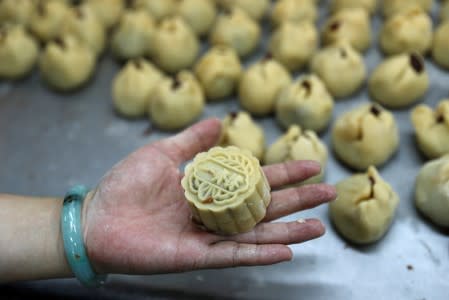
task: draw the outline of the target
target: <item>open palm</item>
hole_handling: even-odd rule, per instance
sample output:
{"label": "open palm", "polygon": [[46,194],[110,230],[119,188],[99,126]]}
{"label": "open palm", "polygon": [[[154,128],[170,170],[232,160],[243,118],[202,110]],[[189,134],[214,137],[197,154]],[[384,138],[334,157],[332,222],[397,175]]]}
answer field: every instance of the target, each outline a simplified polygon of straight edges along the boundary
{"label": "open palm", "polygon": [[265,220],[258,224],[252,232],[231,236],[222,236],[208,232],[192,221],[190,209],[185,198],[180,182],[183,175],[179,168],[182,163],[191,159],[199,152],[206,151],[216,143],[220,134],[220,120],[212,119],[198,123],[178,135],[142,147],[119,163],[107,173],[99,185],[88,197],[84,209],[84,236],[89,256],[96,270],[101,273],[150,274],[186,271],[204,268],[215,268],[245,265],[257,265],[272,264],[292,259],[292,254],[287,245],[301,242],[321,236],[324,232],[324,227],[320,221],[314,219],[298,222],[283,222],[269,223],[277,218],[333,200],[335,196],[334,188],[324,184],[303,186],[298,188],[278,189],[283,186],[304,180],[319,173],[320,169],[318,163],[307,161],[298,161],[264,167],[264,171],[272,188],[277,190],[272,192],[272,198]]}

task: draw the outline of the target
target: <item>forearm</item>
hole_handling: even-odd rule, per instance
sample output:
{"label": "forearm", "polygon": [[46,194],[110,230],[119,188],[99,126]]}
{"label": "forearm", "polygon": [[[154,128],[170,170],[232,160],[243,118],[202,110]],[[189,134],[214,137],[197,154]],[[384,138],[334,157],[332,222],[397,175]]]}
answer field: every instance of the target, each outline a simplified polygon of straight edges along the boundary
{"label": "forearm", "polygon": [[70,269],[65,257],[60,227],[60,217],[62,205],[62,199],[50,198],[40,198],[24,197],[0,194],[0,282],[67,277],[72,276]]}

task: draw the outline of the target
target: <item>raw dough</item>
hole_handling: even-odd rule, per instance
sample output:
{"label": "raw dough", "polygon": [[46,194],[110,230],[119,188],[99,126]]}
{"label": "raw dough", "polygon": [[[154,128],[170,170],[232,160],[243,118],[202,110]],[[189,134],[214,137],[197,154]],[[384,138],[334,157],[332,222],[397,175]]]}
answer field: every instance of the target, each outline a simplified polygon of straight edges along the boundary
{"label": "raw dough", "polygon": [[271,201],[270,186],[264,174],[259,162],[250,152],[233,147],[222,148],[214,147],[207,152],[199,153],[185,169],[185,175],[181,182],[185,192],[185,196],[192,210],[193,218],[204,225],[209,230],[228,235],[250,231],[253,227],[265,217],[267,207]]}
{"label": "raw dough", "polygon": [[325,84],[327,89],[334,97],[338,98],[350,96],[360,88],[366,79],[366,69],[362,55],[357,52],[347,41],[343,41],[322,49],[316,53],[311,62],[311,71],[319,76]]}
{"label": "raw dough", "polygon": [[125,0],[84,0],[86,4],[92,8],[100,22],[102,23],[104,27],[108,29],[115,25],[119,20],[124,10],[125,6]]}
{"label": "raw dough", "polygon": [[59,36],[62,25],[67,16],[69,9],[65,2],[57,1],[41,1],[36,4],[36,8],[31,16],[29,26],[32,33],[39,39],[43,42],[47,42]]}
{"label": "raw dough", "polygon": [[432,49],[432,56],[435,62],[440,66],[444,68],[449,69],[449,20],[438,26],[435,32],[434,37]]}
{"label": "raw dough", "polygon": [[245,11],[249,16],[256,20],[261,20],[266,14],[269,9],[271,4],[271,0],[216,0],[220,5],[226,9],[230,9],[234,6],[238,7]]}
{"label": "raw dough", "polygon": [[418,53],[402,54],[390,57],[376,67],[371,76],[368,83],[370,95],[375,100],[385,106],[393,108],[398,108],[407,106],[415,102],[425,94],[429,86],[429,78],[425,66],[424,58]]}
{"label": "raw dough", "polygon": [[240,80],[242,73],[242,67],[238,56],[234,49],[228,46],[223,45],[219,46],[213,46],[198,62],[195,67],[195,73],[203,87],[207,99],[211,101],[220,100],[233,94]]}
{"label": "raw dough", "polygon": [[336,121],[332,131],[332,143],[336,154],[340,160],[353,169],[364,170],[370,166],[381,166],[395,153],[399,145],[399,135],[397,126],[393,114],[377,104],[365,104],[341,115]]}
{"label": "raw dough", "polygon": [[201,36],[207,34],[210,30],[214,23],[216,18],[217,12],[216,6],[214,0],[180,0],[178,2],[176,11],[185,21],[193,30],[197,35]]}
{"label": "raw dough", "polygon": [[295,22],[306,21],[315,22],[318,16],[318,12],[317,5],[315,0],[277,0],[274,4],[271,14],[271,21],[274,26],[279,26],[283,22],[288,21]]}
{"label": "raw dough", "polygon": [[159,21],[163,20],[164,18],[173,16],[176,12],[176,4],[177,0],[135,0],[134,7],[138,8],[142,8],[149,12],[153,18]]}
{"label": "raw dough", "polygon": [[276,117],[279,123],[285,128],[295,124],[299,125],[304,129],[319,132],[326,128],[332,117],[334,102],[332,97],[327,90],[323,82],[315,75],[303,75],[280,93],[276,106]]}
{"label": "raw dough", "polygon": [[276,101],[281,91],[290,84],[292,80],[289,72],[284,66],[272,58],[270,54],[268,56],[260,61],[248,67],[241,78],[239,86],[239,100],[242,107],[252,114],[261,116],[273,113],[275,108]]}
{"label": "raw dough", "polygon": [[30,20],[30,18],[35,8],[35,3],[30,0],[0,0],[0,24],[12,23],[13,24],[19,24],[25,26],[27,26]]}
{"label": "raw dough", "polygon": [[419,6],[420,7],[425,11],[430,12],[433,5],[433,0],[382,0],[382,4],[383,14],[385,17],[389,17],[395,14],[403,11],[408,8],[413,7]]}
{"label": "raw dough", "polygon": [[335,12],[342,9],[349,8],[362,8],[372,15],[376,12],[377,8],[377,0],[332,0],[331,5],[331,11]]}
{"label": "raw dough", "polygon": [[382,238],[388,230],[393,221],[399,202],[399,197],[389,184],[380,177],[375,167],[369,167],[366,173],[354,175],[337,183],[336,188],[339,197],[329,205],[331,219],[337,230],[345,239],[358,244],[364,244],[376,242]]}
{"label": "raw dough", "polygon": [[437,158],[446,154],[449,154],[449,99],[445,99],[439,103],[435,111],[434,111],[429,107],[425,105],[419,105],[412,111],[411,120],[415,129],[417,141],[420,149],[429,159]]}

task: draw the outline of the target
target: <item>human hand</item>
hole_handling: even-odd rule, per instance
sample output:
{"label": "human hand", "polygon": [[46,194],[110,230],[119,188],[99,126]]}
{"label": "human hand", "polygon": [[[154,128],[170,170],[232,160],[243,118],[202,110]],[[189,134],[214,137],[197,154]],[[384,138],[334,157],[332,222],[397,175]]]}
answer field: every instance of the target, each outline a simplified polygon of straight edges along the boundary
{"label": "human hand", "polygon": [[324,227],[319,220],[311,219],[304,222],[269,222],[284,216],[333,200],[336,196],[335,188],[325,184],[309,185],[294,188],[278,189],[283,186],[307,179],[319,173],[321,169],[317,163],[309,161],[297,161],[263,167],[272,189],[272,198],[265,219],[250,232],[231,236],[223,236],[205,231],[192,222],[190,208],[184,196],[184,192],[180,183],[183,175],[179,168],[182,163],[191,159],[199,152],[206,151],[218,141],[221,128],[219,120],[212,119],[201,122],[174,136],[142,147],[121,161],[106,174],[97,188],[86,198],[83,214],[83,233],[88,255],[96,271],[100,273],[151,274],[187,271],[197,269],[272,264],[292,259],[292,252],[287,245],[302,242],[319,237],[324,233]]}

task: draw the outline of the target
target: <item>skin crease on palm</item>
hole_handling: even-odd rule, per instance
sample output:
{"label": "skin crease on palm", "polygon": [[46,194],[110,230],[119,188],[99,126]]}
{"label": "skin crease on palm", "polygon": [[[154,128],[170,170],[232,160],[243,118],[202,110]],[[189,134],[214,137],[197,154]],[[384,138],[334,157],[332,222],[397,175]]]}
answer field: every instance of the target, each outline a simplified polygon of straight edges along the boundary
{"label": "skin crease on palm", "polygon": [[185,198],[180,182],[183,175],[179,168],[182,163],[191,159],[198,153],[206,151],[217,143],[222,125],[218,119],[210,119],[201,122],[172,137],[149,144],[139,149],[113,167],[103,178],[97,188],[87,196],[83,210],[83,233],[89,257],[96,272],[103,273],[148,274],[180,272],[198,269],[272,264],[291,260],[293,255],[288,245],[316,238],[324,234],[324,227],[319,220],[311,219],[304,222],[271,222],[281,217],[331,201],[336,197],[335,189],[327,184],[307,185],[301,187],[281,189],[282,186],[304,180],[319,173],[321,168],[317,163],[308,161],[298,161],[263,167],[272,188],[272,200],[267,210],[266,218],[250,232],[232,236],[221,236],[206,231],[192,221],[190,209]]}

